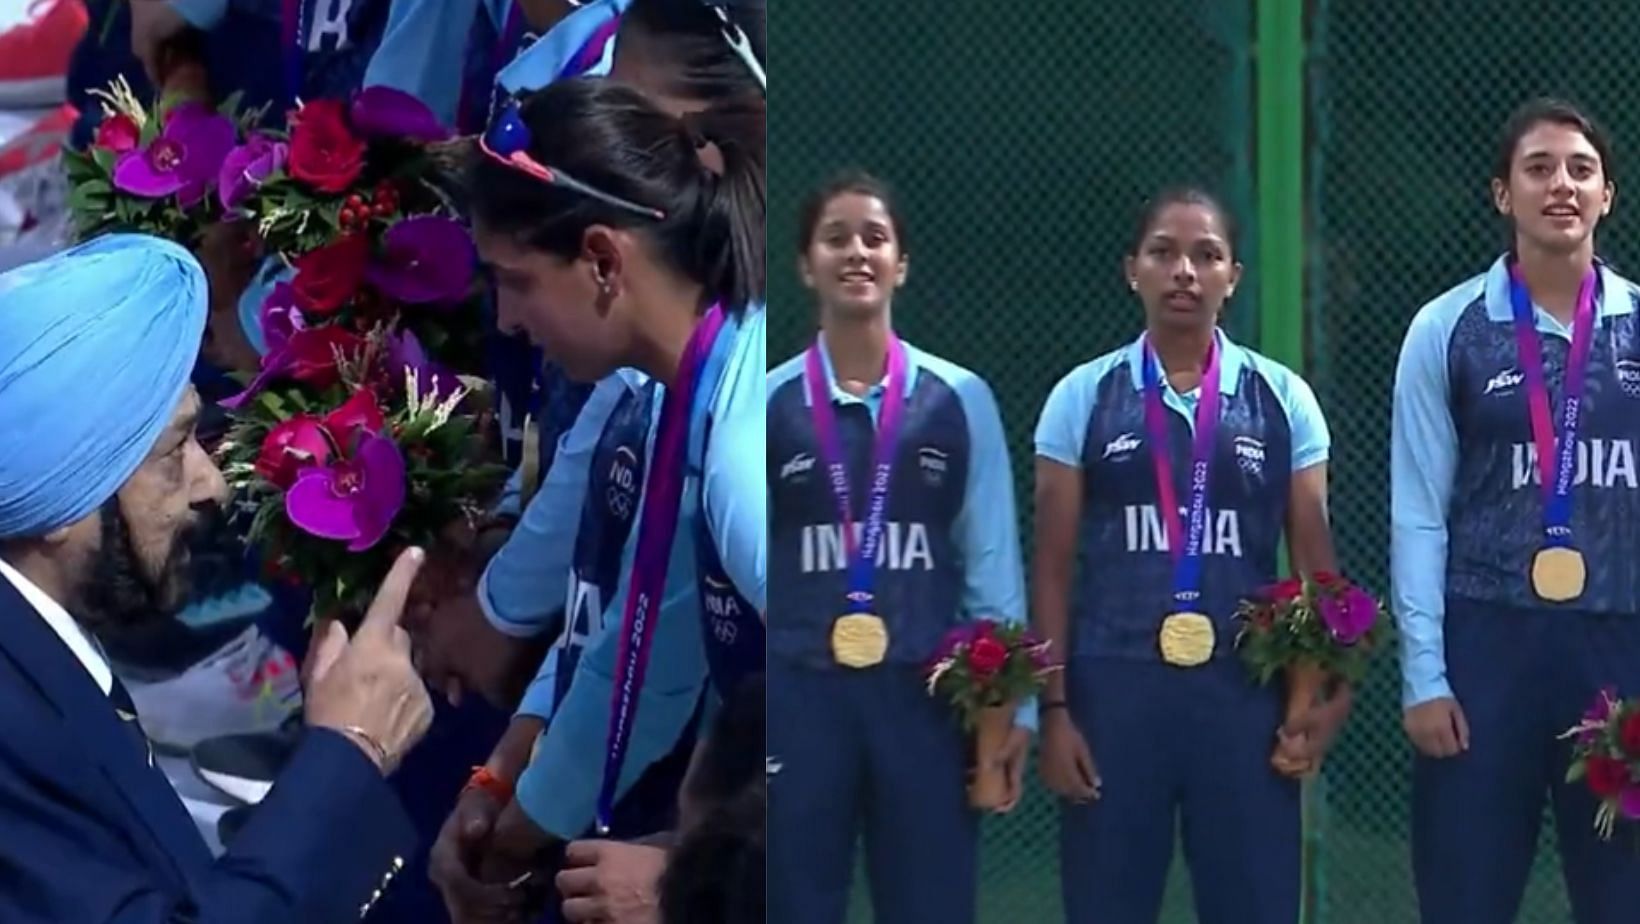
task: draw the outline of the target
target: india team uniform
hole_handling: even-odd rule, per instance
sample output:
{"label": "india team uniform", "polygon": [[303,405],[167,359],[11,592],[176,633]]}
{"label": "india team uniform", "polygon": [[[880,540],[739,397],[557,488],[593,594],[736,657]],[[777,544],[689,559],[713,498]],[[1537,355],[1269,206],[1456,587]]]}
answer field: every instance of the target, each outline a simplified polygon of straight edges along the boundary
{"label": "india team uniform", "polygon": [[[1211,661],[1194,668],[1173,667],[1161,658],[1157,635],[1173,604],[1174,571],[1146,423],[1143,338],[1076,368],[1058,383],[1045,404],[1036,434],[1036,455],[1081,470],[1083,483],[1079,554],[1081,560],[1068,641],[1067,688],[1070,714],[1086,738],[1103,784],[1101,799],[1061,806],[1062,886],[1069,923],[1151,924],[1157,919],[1180,820],[1200,919],[1208,923],[1297,921],[1300,889],[1300,804],[1298,783],[1280,777],[1268,764],[1284,709],[1277,689],[1256,687],[1233,652],[1233,614],[1241,598],[1275,578],[1293,474],[1326,461],[1331,440],[1313,393],[1298,375],[1218,333],[1220,417],[1211,456],[1198,610],[1213,620],[1216,644]],[[1183,395],[1164,385],[1168,447],[1178,503],[1187,503],[1199,389]]]}
{"label": "india team uniform", "polygon": [[[1571,527],[1588,565],[1586,590],[1578,600],[1556,605],[1537,598],[1529,579],[1533,557],[1544,544],[1545,502],[1528,402],[1528,387],[1514,332],[1508,266],[1502,257],[1486,273],[1461,284],[1424,307],[1413,321],[1403,345],[1394,393],[1392,476],[1394,606],[1401,633],[1405,706],[1454,695],[1467,718],[1470,750],[1448,759],[1417,758],[1414,777],[1414,865],[1424,921],[1512,921],[1533,859],[1546,796],[1552,802],[1567,886],[1579,924],[1633,921],[1640,906],[1640,858],[1623,846],[1600,844],[1593,831],[1595,804],[1583,783],[1565,784],[1571,744],[1555,738],[1578,721],[1603,686],[1615,685],[1624,696],[1640,692],[1640,485],[1635,456],[1640,430],[1640,297],[1634,285],[1603,264],[1577,437]],[[1551,407],[1561,407],[1571,342],[1571,329],[1533,305]]]}
{"label": "india team uniform", "polygon": [[[728,321],[708,362],[699,397],[699,412],[693,415],[681,510],[644,683],[638,691],[633,733],[615,793],[626,795],[647,769],[673,754],[704,711],[715,707],[718,697],[702,696],[710,676],[716,689],[725,689],[763,663],[762,613],[766,605],[766,507],[757,502],[766,498],[744,470],[763,434],[744,409],[755,408],[761,423],[766,369],[766,311],[760,303]],[[639,513],[626,541],[619,573],[599,624],[592,627],[565,694],[557,704],[536,754],[516,785],[519,804],[541,828],[565,840],[583,836],[595,820],[624,610],[641,524],[642,478],[632,506]],[[701,556],[714,555],[728,586],[715,591],[734,595],[735,606],[720,606],[710,618],[703,612]],[[564,452],[588,425],[608,385],[606,379],[577,423]],[[650,429],[658,422],[661,386],[655,384]],[[710,535],[709,553],[697,548],[703,520]],[[553,469],[567,464],[562,454]],[[535,560],[525,551],[521,561]]]}
{"label": "india team uniform", "polygon": [[[921,673],[943,637],[959,621],[982,617],[1020,621],[1025,605],[1011,471],[1001,421],[990,387],[966,370],[906,344],[906,384],[874,584],[874,611],[887,623],[888,649],[884,663],[864,670],[838,666],[829,645],[833,623],[847,608],[849,562],[838,510],[810,407],[802,354],[768,374],[766,477],[773,514],[769,526],[783,602],[769,621],[769,714],[801,717],[769,727],[770,829],[788,833],[770,843],[770,919],[795,924],[839,924],[845,919],[857,841],[863,829],[873,902],[878,921],[958,923],[974,919],[978,815],[967,803],[964,774],[971,755],[950,706],[929,696]],[[873,450],[886,389],[880,384],[862,399],[837,388],[829,357],[823,357],[856,524],[866,521]],[[1034,705],[1019,721],[1034,727]]]}

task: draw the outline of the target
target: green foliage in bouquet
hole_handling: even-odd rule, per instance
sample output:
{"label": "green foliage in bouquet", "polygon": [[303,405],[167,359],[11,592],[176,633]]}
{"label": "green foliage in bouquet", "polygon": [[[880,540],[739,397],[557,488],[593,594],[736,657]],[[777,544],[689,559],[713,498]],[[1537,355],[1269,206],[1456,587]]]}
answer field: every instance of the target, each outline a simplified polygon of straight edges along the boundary
{"label": "green foliage in bouquet", "polygon": [[1382,648],[1391,634],[1391,620],[1383,604],[1370,594],[1337,575],[1320,572],[1311,577],[1290,579],[1261,590],[1257,595],[1240,603],[1236,617],[1240,626],[1236,645],[1243,661],[1259,685],[1267,684],[1286,668],[1302,664],[1312,665],[1353,684],[1363,679],[1372,655]]}
{"label": "green foliage in bouquet", "polygon": [[948,700],[954,708],[965,732],[973,732],[984,709],[1020,702],[1038,694],[1046,683],[1047,676],[1061,667],[1048,660],[1049,642],[1036,638],[1025,625],[982,619],[955,628],[947,634],[925,672],[927,688],[930,695]]}

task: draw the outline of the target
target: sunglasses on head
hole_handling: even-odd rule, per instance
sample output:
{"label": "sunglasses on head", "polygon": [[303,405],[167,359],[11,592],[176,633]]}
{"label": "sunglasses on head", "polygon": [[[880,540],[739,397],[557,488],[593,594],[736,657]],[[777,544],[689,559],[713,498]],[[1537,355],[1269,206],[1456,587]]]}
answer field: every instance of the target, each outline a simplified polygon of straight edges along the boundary
{"label": "sunglasses on head", "polygon": [[746,34],[732,19],[721,0],[699,0],[702,4],[713,12],[719,20],[723,37],[733,52],[751,72],[766,95],[767,91],[766,71],[757,59]]}
{"label": "sunglasses on head", "polygon": [[506,104],[479,140],[480,149],[489,157],[545,183],[565,189],[639,216],[659,221],[665,220],[667,213],[600,190],[559,170],[542,164],[528,153],[533,137],[520,112],[518,102],[513,100]]}

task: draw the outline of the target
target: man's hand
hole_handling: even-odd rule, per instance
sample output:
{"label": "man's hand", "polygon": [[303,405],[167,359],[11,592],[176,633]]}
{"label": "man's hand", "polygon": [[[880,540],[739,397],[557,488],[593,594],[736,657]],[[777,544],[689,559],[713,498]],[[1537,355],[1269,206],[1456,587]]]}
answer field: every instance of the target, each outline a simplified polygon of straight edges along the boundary
{"label": "man's hand", "polygon": [[1004,768],[1006,784],[1006,795],[1002,803],[993,810],[995,814],[1006,814],[1016,808],[1023,794],[1024,786],[1024,771],[1028,759],[1031,736],[1030,730],[1016,726],[1011,731],[999,756]]}
{"label": "man's hand", "polygon": [[481,789],[473,788],[462,793],[455,808],[445,822],[429,855],[429,878],[440,891],[452,920],[458,924],[507,920],[522,909],[524,895],[501,884],[483,883],[477,877],[479,863],[503,808],[495,797]]}
{"label": "man's hand", "polygon": [[667,853],[660,848],[602,840],[572,842],[567,848],[564,870],[557,875],[556,884],[564,899],[563,912],[565,920],[574,924],[659,924],[658,882],[667,862]]}
{"label": "man's hand", "polygon": [[162,84],[165,46],[179,38],[189,29],[189,23],[165,0],[131,0],[131,46],[135,55],[141,62],[151,83],[158,87]]}
{"label": "man's hand", "polygon": [[543,872],[545,855],[557,839],[536,825],[515,799],[502,810],[481,865],[480,878],[487,882],[511,883],[517,881],[526,874],[537,877]]}
{"label": "man's hand", "polygon": [[1469,750],[1469,728],[1461,706],[1454,697],[1442,697],[1409,708],[1404,711],[1403,724],[1407,736],[1421,753],[1432,758],[1448,758]]}
{"label": "man's hand", "polygon": [[1351,712],[1353,704],[1353,689],[1347,684],[1341,684],[1330,698],[1314,705],[1304,714],[1280,727],[1277,732],[1277,745],[1271,759],[1272,766],[1280,773],[1291,778],[1300,778],[1312,776],[1319,771],[1322,761]]}
{"label": "man's hand", "polygon": [[434,712],[426,689],[411,663],[409,635],[399,626],[407,595],[424,557],[420,549],[410,549],[398,557],[352,640],[338,621],[328,623],[312,657],[312,682],[304,700],[308,726],[330,728],[356,741],[386,775],[396,769],[403,756],[426,734]]}
{"label": "man's hand", "polygon": [[1085,738],[1072,720],[1067,709],[1059,708],[1046,711],[1041,716],[1042,738],[1039,772],[1046,786],[1062,798],[1074,802],[1086,802],[1099,798],[1102,784],[1090,749]]}

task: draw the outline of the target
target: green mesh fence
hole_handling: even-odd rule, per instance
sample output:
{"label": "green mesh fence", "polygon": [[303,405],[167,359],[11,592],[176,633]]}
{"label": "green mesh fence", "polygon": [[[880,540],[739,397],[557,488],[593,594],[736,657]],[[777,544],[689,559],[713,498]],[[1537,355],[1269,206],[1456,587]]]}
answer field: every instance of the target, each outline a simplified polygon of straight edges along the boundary
{"label": "green mesh fence", "polygon": [[[1038,0],[1032,3],[868,3],[861,0],[807,0],[783,5],[772,21],[779,74],[771,147],[772,363],[797,352],[812,334],[812,309],[793,272],[797,201],[837,167],[862,165],[896,184],[909,219],[912,276],[897,305],[896,324],[914,343],[981,372],[996,390],[1009,437],[1028,539],[1032,429],[1047,391],[1069,368],[1132,337],[1140,319],[1121,282],[1119,264],[1136,204],[1161,185],[1192,180],[1219,190],[1243,223],[1239,250],[1250,272],[1228,313],[1232,335],[1258,343],[1259,279],[1255,171],[1255,146],[1256,16],[1285,0]],[[1423,302],[1486,266],[1503,242],[1485,190],[1495,132],[1512,107],[1533,93],[1562,93],[1595,107],[1623,149],[1640,131],[1640,105],[1623,80],[1640,51],[1640,30],[1625,27],[1634,11],[1622,0],[1580,4],[1575,28],[1551,28],[1540,1],[1492,0],[1483,7],[1409,0],[1311,0],[1306,12],[1306,141],[1301,156],[1306,192],[1304,363],[1331,423],[1334,440],[1333,510],[1344,567],[1387,591],[1389,390],[1406,322]],[[1400,731],[1397,664],[1383,660],[1313,795],[1314,920],[1337,924],[1400,924],[1417,921],[1408,844],[1411,752]],[[986,822],[980,889],[981,921],[990,924],[1060,920],[1056,808],[1035,784],[1013,816]],[[1548,826],[1518,920],[1535,924],[1569,921],[1551,830]],[[1637,213],[1619,201],[1601,249],[1621,266],[1633,261]],[[1195,920],[1179,857],[1162,920]],[[872,920],[862,895],[852,920]]]}

